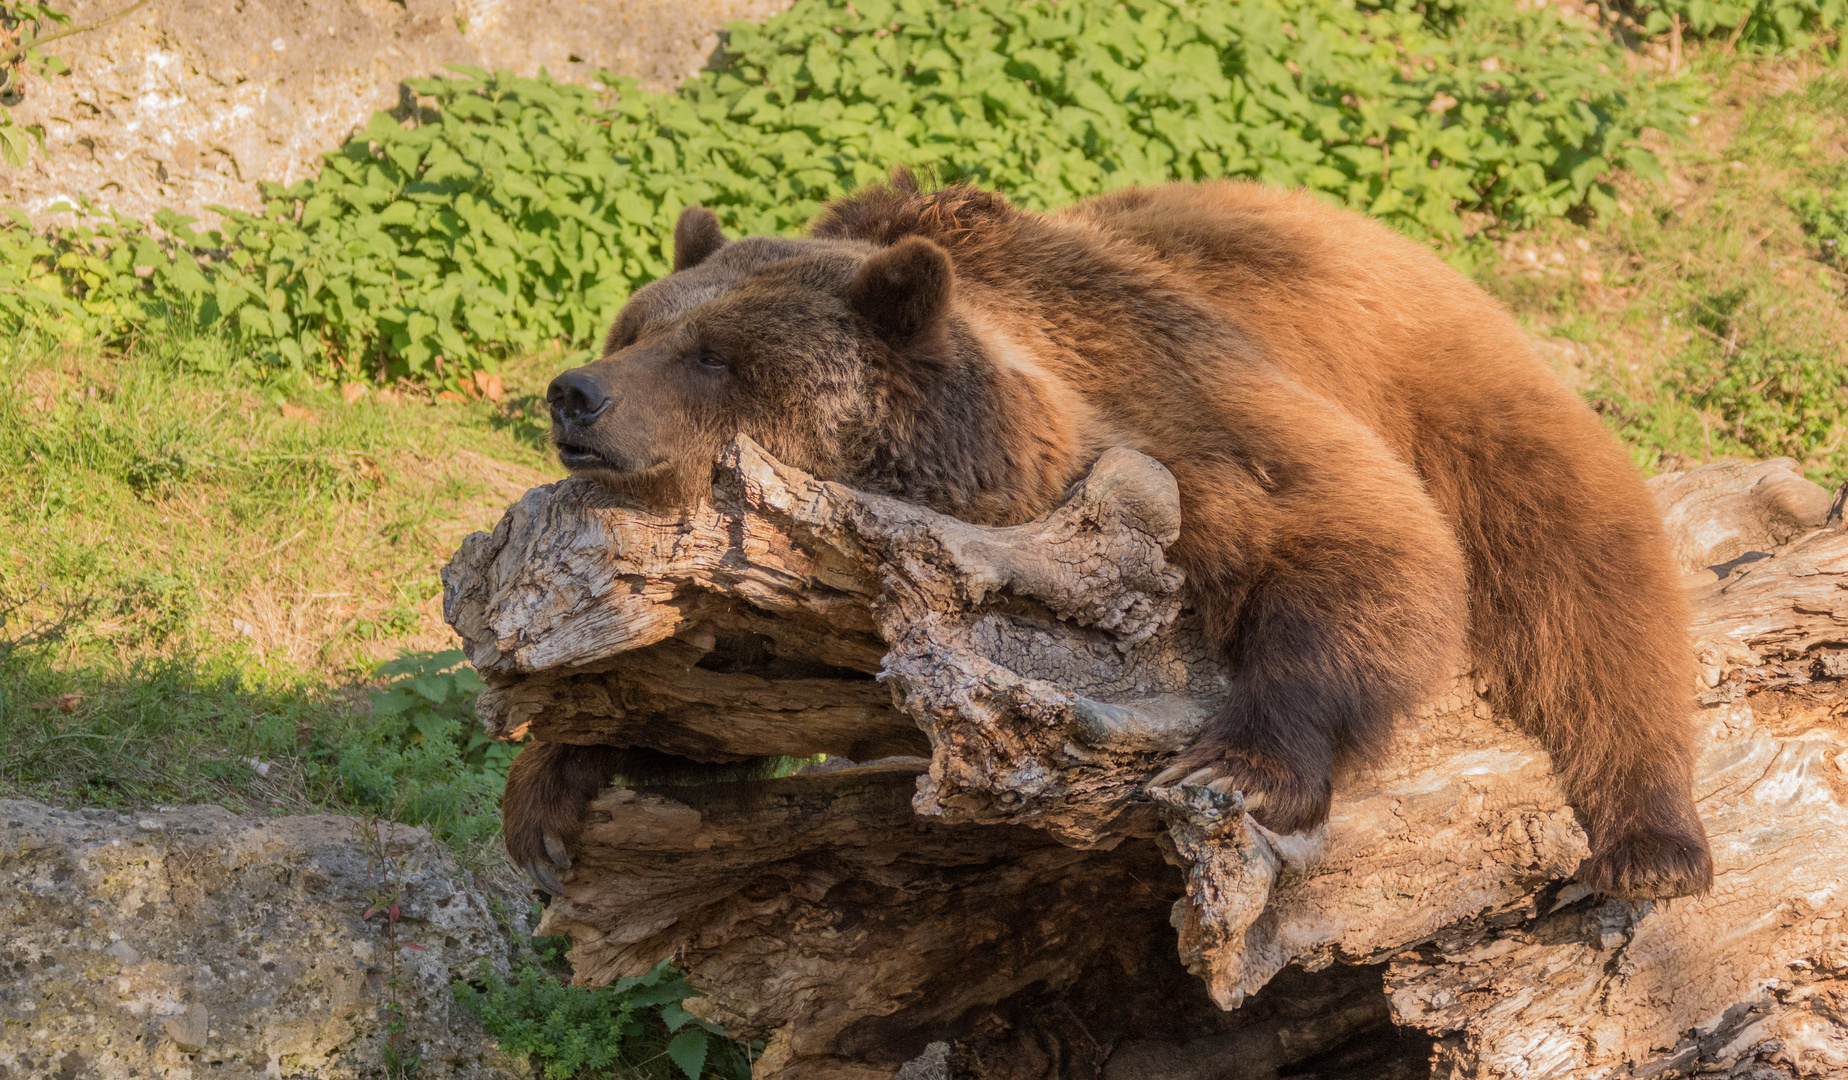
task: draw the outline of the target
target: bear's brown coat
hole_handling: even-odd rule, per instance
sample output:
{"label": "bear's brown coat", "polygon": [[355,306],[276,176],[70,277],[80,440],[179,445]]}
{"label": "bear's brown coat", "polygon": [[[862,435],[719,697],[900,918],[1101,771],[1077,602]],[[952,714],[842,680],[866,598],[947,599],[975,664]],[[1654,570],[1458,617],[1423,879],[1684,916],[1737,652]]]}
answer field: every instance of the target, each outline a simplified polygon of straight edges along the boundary
{"label": "bear's brown coat", "polygon": [[[1178,479],[1184,523],[1172,556],[1186,570],[1195,602],[1236,667],[1234,691],[1202,737],[1164,777],[1242,789],[1259,819],[1280,832],[1308,828],[1327,818],[1333,772],[1382,752],[1393,723],[1469,652],[1499,705],[1546,744],[1593,844],[1580,878],[1601,891],[1628,896],[1680,896],[1710,887],[1711,857],[1690,793],[1692,668],[1684,604],[1653,504],[1622,448],[1541,363],[1505,310],[1429,252],[1371,221],[1308,196],[1239,183],[1128,189],[1043,216],[966,186],[925,194],[903,176],[828,207],[806,240],[750,239],[727,245],[708,211],[688,210],[676,231],[676,273],[637,293],[612,330],[602,359],[553,383],[554,435],[566,465],[659,504],[691,502],[720,446],[741,430],[789,463],[831,479],[912,499],[977,522],[1011,523],[1042,515],[1106,447],[1127,445],[1163,461]],[[570,748],[541,747],[518,760],[503,804],[510,852],[546,877],[575,839],[584,804],[619,766],[606,750],[594,765]]]}

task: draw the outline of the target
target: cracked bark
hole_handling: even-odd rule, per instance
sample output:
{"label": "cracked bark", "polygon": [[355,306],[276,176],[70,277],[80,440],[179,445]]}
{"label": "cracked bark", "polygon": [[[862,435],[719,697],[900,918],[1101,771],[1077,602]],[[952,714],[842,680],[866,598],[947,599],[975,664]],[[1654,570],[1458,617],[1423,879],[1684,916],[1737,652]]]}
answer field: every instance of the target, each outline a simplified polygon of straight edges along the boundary
{"label": "cracked bark", "polygon": [[489,686],[480,709],[493,734],[650,747],[704,761],[829,754],[797,775],[748,785],[614,786],[597,800],[566,893],[547,910],[546,932],[572,934],[577,978],[599,984],[673,956],[709,994],[694,1006],[740,1035],[768,1040],[758,1077],[887,1078],[936,1039],[953,1042],[942,1074],[997,1077],[1422,1076],[1607,1077],[1760,1069],[1767,1075],[1842,1075],[1848,1068],[1847,814],[1848,534],[1824,525],[1830,497],[1783,462],[1713,466],[1655,481],[1695,595],[1705,745],[1696,792],[1716,849],[1718,883],[1710,897],[1653,904],[1604,901],[1569,883],[1586,845],[1538,746],[1496,719],[1467,674],[1405,721],[1389,758],[1338,785],[1332,820],[1313,834],[1277,837],[1204,789],[1145,791],[1145,782],[1195,731],[1223,692],[1227,672],[1199,632],[1164,552],[1179,527],[1173,478],[1148,457],[1112,450],[1057,511],[1030,525],[992,530],[802,475],[740,439],[716,468],[713,498],[677,521],[623,507],[578,479],[533,490],[489,534],[471,536],[445,571],[445,612]]}

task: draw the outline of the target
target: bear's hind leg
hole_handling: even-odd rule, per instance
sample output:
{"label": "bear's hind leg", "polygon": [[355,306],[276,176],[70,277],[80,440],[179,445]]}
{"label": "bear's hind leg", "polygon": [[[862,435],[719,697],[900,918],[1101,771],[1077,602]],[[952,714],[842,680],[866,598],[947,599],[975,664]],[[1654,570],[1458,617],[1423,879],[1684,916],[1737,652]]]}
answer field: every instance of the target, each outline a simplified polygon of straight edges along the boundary
{"label": "bear's hind leg", "polygon": [[1577,874],[1580,881],[1601,894],[1639,900],[1674,898],[1705,893],[1711,888],[1713,879],[1712,859],[1708,842],[1691,800],[1674,793],[1664,793],[1663,799],[1652,804],[1656,812],[1645,819],[1629,821],[1596,837],[1595,849]]}
{"label": "bear's hind leg", "polygon": [[1711,853],[1692,795],[1694,669],[1685,596],[1659,524],[1659,511],[1624,451],[1590,412],[1572,400],[1559,407],[1544,400],[1529,413],[1504,403],[1502,427],[1529,433],[1517,444],[1494,432],[1458,442],[1466,450],[1447,471],[1472,478],[1459,497],[1473,567],[1475,646],[1480,671],[1491,678],[1494,704],[1543,742],[1587,833],[1592,853],[1579,874],[1581,881],[1604,894],[1650,900],[1703,893],[1712,883]]}
{"label": "bear's hind leg", "polygon": [[[1492,623],[1481,653],[1496,682],[1495,700],[1547,746],[1571,803],[1585,825],[1591,851],[1577,878],[1602,894],[1635,899],[1660,899],[1704,893],[1712,884],[1712,854],[1692,794],[1691,655],[1675,581],[1639,557],[1649,549],[1625,543],[1585,559],[1577,576],[1562,569],[1552,574],[1543,596],[1525,589],[1524,606],[1497,595],[1504,617]],[[1521,581],[1521,567],[1513,566],[1499,576],[1502,583]],[[1580,544],[1596,531],[1587,527],[1577,534]]]}
{"label": "bear's hind leg", "polygon": [[[1509,679],[1518,692],[1502,694],[1550,749],[1569,798],[1584,823],[1592,851],[1576,877],[1601,894],[1634,899],[1663,899],[1704,893],[1712,886],[1712,854],[1691,791],[1692,741],[1684,713],[1686,693],[1651,677],[1649,657],[1633,655],[1612,674],[1628,677],[1629,685],[1597,685],[1596,671],[1560,669],[1574,657],[1559,656],[1545,690],[1536,689],[1531,678]],[[1685,648],[1685,640],[1667,626],[1646,646],[1661,649]],[[1535,717],[1530,702],[1550,691],[1549,711]],[[1661,664],[1667,677],[1682,675],[1673,664]]]}

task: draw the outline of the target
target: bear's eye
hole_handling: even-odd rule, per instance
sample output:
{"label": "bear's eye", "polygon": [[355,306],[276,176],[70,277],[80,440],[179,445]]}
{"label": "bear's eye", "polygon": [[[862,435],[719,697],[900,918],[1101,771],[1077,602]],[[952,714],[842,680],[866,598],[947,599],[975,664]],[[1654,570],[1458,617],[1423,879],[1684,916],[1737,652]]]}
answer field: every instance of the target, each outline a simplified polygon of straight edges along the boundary
{"label": "bear's eye", "polygon": [[710,349],[702,349],[696,355],[697,364],[708,371],[720,371],[725,369],[728,365],[726,358],[717,352]]}

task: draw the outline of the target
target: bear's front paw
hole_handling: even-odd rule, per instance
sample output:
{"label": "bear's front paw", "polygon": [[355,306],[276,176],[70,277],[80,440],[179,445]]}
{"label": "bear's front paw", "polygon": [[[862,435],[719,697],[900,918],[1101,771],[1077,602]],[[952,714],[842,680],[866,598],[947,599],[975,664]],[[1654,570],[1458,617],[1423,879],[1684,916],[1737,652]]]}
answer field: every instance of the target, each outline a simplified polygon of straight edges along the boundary
{"label": "bear's front paw", "polygon": [[1631,900],[1667,899],[1703,894],[1711,888],[1713,879],[1712,858],[1705,836],[1677,831],[1651,831],[1640,829],[1603,840],[1580,868],[1576,879],[1601,894]]}
{"label": "bear's front paw", "polygon": [[1202,786],[1221,795],[1237,790],[1243,795],[1245,808],[1261,825],[1279,834],[1301,832],[1325,822],[1329,814],[1333,779],[1327,770],[1298,770],[1271,756],[1249,751],[1235,751],[1203,764],[1187,761],[1164,770],[1149,781],[1149,787],[1182,786]]}
{"label": "bear's front paw", "polygon": [[582,830],[581,818],[572,817],[561,807],[551,813],[541,813],[518,820],[504,815],[505,842],[509,858],[537,887],[556,897],[565,893],[562,875],[570,871],[572,864],[565,836],[574,836]]}
{"label": "bear's front paw", "polygon": [[513,864],[526,873],[537,886],[555,896],[564,895],[563,876],[573,867],[570,852],[581,834],[588,805],[618,772],[619,752],[615,748],[538,742],[521,753],[510,771],[502,802],[503,830],[506,849]]}

